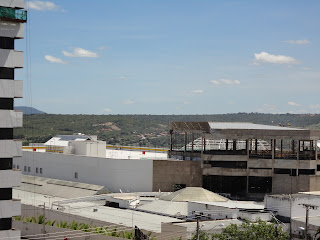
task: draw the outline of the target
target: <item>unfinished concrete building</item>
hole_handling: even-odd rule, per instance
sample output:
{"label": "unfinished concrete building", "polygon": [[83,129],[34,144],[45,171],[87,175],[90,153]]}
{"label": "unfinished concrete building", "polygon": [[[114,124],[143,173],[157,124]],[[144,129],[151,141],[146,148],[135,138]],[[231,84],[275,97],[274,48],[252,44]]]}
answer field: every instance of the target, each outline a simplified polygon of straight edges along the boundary
{"label": "unfinished concrete building", "polygon": [[202,162],[203,180],[203,187],[213,192],[224,193],[234,198],[246,198],[257,199],[261,198],[266,194],[282,194],[295,193],[303,191],[320,191],[320,169],[318,140],[320,139],[320,130],[312,130],[247,123],[223,122],[170,122],[170,146],[169,157]]}

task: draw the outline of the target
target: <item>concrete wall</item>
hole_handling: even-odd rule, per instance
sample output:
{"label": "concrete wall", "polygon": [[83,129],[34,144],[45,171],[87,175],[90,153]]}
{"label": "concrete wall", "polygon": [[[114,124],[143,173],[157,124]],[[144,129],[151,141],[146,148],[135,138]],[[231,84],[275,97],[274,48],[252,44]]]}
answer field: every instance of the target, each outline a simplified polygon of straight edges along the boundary
{"label": "concrete wall", "polygon": [[[320,196],[300,195],[299,197],[295,197],[293,194],[291,201],[289,196],[287,195],[282,196],[276,195],[278,196],[266,196],[265,199],[265,207],[268,209],[277,211],[277,215],[282,215],[280,216],[288,217],[292,216],[292,218],[303,217],[305,217],[306,211],[306,209],[302,206],[299,204],[310,204],[318,206],[320,201]],[[320,208],[316,209],[318,210],[309,210],[309,215],[310,217],[319,216],[320,214]]]}
{"label": "concrete wall", "polygon": [[[123,192],[132,191],[152,191],[153,160],[136,160],[110,159],[93,157],[70,155],[55,153],[51,153],[29,152],[23,151],[23,158],[14,158],[13,163],[15,165],[19,164],[21,170],[25,166],[31,166],[31,172],[22,172],[25,174],[71,181],[87,183],[105,186],[112,191],[119,192],[120,188]],[[35,172],[36,167],[42,168],[42,174]],[[75,172],[78,172],[78,178],[75,178]]]}
{"label": "concrete wall", "polygon": [[19,80],[10,80],[0,79],[0,96],[4,98],[21,98],[23,95],[23,81]]}
{"label": "concrete wall", "polygon": [[0,0],[0,6],[14,8],[24,8],[24,0]]}
{"label": "concrete wall", "polygon": [[183,226],[179,226],[175,225],[172,223],[161,223],[161,235],[158,235],[157,238],[159,240],[178,239],[185,240],[187,239],[187,228]]}
{"label": "concrete wall", "polygon": [[202,187],[202,175],[201,162],[189,161],[179,161],[157,160],[153,160],[153,184],[152,191],[159,191],[159,189],[162,191],[172,191],[174,184],[186,184],[187,187]]}
{"label": "concrete wall", "polygon": [[44,226],[40,224],[32,223],[27,223],[19,221],[13,221],[13,227],[21,230],[21,236],[28,236],[29,239],[64,239],[66,236],[68,239],[99,240],[124,240],[124,238],[119,238],[100,234],[96,234],[91,232],[86,232],[78,230],[74,230],[61,228],[50,226]]}
{"label": "concrete wall", "polygon": [[4,158],[21,157],[22,155],[22,143],[21,141],[9,140],[1,140],[0,143],[0,149],[1,157]]}
{"label": "concrete wall", "polygon": [[9,68],[22,68],[23,66],[23,52],[19,51],[12,50],[6,49],[0,49],[0,66],[6,67]]}
{"label": "concrete wall", "polygon": [[[274,174],[272,181],[272,193],[275,194],[288,194],[300,192],[306,192],[311,190],[310,187],[310,179],[316,176],[306,175],[294,176],[290,176],[286,174]],[[312,186],[315,188],[320,188],[319,184],[318,186]]]}
{"label": "concrete wall", "polygon": [[22,127],[22,124],[23,112],[12,110],[1,110],[0,113],[0,120],[1,118],[0,124],[0,128],[11,128]]}

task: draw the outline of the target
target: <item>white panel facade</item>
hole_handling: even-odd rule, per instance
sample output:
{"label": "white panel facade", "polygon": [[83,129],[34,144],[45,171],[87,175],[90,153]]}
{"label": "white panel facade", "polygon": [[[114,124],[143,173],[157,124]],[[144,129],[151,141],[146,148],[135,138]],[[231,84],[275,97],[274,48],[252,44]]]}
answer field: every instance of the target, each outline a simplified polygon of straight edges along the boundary
{"label": "white panel facade", "polygon": [[0,128],[9,128],[22,127],[23,112],[19,111],[11,110],[0,110]]}
{"label": "white panel facade", "polygon": [[0,49],[0,66],[10,68],[22,68],[23,66],[23,52],[6,49]]}
{"label": "white panel facade", "polygon": [[22,143],[21,141],[11,140],[1,140],[0,143],[0,147],[1,157],[4,158],[9,158],[22,156]]}
{"label": "white panel facade", "polygon": [[7,98],[22,98],[23,94],[23,81],[19,80],[10,80],[0,79],[0,97]]}
{"label": "white panel facade", "polygon": [[[111,190],[118,193],[120,188],[123,192],[132,191],[152,191],[153,179],[153,160],[146,160],[110,159],[94,157],[48,153],[27,152],[23,151],[23,158],[15,158],[13,164],[20,166],[20,169],[24,170],[24,166],[29,167],[31,171],[22,172],[23,174],[27,174],[70,181],[87,183],[105,186]],[[36,173],[36,168],[38,168],[38,173]],[[40,167],[42,171],[42,175],[40,172]],[[77,177],[76,179],[75,173],[77,173]]]}
{"label": "white panel facade", "polygon": [[21,238],[21,234],[20,230],[12,229],[14,230],[10,230],[0,231],[0,239],[16,240],[20,240]]}
{"label": "white panel facade", "polygon": [[21,171],[19,170],[13,170],[9,169],[11,170],[0,170],[0,188],[10,188],[18,186],[21,184]]}
{"label": "white panel facade", "polygon": [[12,200],[4,200],[0,201],[0,210],[1,208],[0,214],[0,218],[9,218],[13,216],[17,216],[21,215],[21,201],[19,200],[14,199]]}
{"label": "white panel facade", "polygon": [[25,7],[24,4],[24,0],[0,0],[0,6],[14,8],[21,8],[21,9]]}
{"label": "white panel facade", "polygon": [[16,22],[0,21],[0,36],[14,38],[18,38],[20,39],[24,37],[24,24],[22,23]]}

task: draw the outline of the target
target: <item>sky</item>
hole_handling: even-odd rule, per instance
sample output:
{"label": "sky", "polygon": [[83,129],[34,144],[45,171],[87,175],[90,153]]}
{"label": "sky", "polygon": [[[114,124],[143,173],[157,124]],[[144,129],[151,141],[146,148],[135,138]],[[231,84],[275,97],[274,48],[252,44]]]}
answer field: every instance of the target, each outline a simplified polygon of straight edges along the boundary
{"label": "sky", "polygon": [[273,1],[165,0],[158,1],[142,0],[74,0],[26,1],[28,12],[28,21],[25,25],[25,39],[16,41],[16,49],[24,51],[24,69],[16,71],[16,80],[24,80],[24,98],[16,100],[15,106],[31,106],[48,113],[63,114],[212,114],[247,112],[276,113],[320,113],[320,1],[297,1],[293,0]]}

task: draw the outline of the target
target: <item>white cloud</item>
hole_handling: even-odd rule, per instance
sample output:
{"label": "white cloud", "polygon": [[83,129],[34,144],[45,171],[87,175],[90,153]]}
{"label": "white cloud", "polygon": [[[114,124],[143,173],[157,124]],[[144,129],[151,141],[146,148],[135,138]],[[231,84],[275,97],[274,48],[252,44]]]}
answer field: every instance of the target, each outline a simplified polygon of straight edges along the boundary
{"label": "white cloud", "polygon": [[308,67],[303,67],[302,70],[307,71],[311,71],[313,69]]}
{"label": "white cloud", "polygon": [[275,55],[264,52],[260,52],[262,53],[255,53],[254,56],[255,57],[254,64],[258,65],[260,63],[264,63],[281,64],[296,64],[299,62],[294,58],[289,56],[279,55]]}
{"label": "white cloud", "polygon": [[74,48],[73,52],[62,51],[63,54],[68,57],[76,57],[93,58],[97,58],[98,56],[98,54],[81,48]]}
{"label": "white cloud", "polygon": [[55,63],[65,64],[67,63],[62,60],[62,59],[54,57],[49,55],[46,55],[44,56],[45,60],[46,60],[50,62]]}
{"label": "white cloud", "polygon": [[204,91],[200,89],[196,90],[192,90],[191,93],[200,94],[204,93]]}
{"label": "white cloud", "polygon": [[42,1],[38,0],[40,1],[31,1],[27,2],[27,9],[32,9],[40,11],[50,11],[57,10],[60,8],[55,3],[48,1]]}
{"label": "white cloud", "polygon": [[189,101],[185,101],[184,100],[183,104],[187,105],[191,103]]}
{"label": "white cloud", "polygon": [[108,113],[112,111],[112,109],[110,108],[105,108],[101,111],[104,113]]}
{"label": "white cloud", "polygon": [[220,79],[218,80],[211,80],[210,83],[217,85],[239,85],[240,83],[240,81],[238,80],[224,79]]}
{"label": "white cloud", "polygon": [[130,105],[136,103],[132,100],[125,100],[123,103],[123,104],[128,105]]}
{"label": "white cloud", "polygon": [[289,40],[283,41],[290,44],[302,45],[309,44],[311,43],[311,42],[305,39],[303,40]]}
{"label": "white cloud", "polygon": [[126,80],[127,78],[127,76],[125,75],[123,75],[118,78],[121,80]]}
{"label": "white cloud", "polygon": [[289,100],[288,105],[298,107],[298,106],[302,106],[303,105],[290,101]]}

